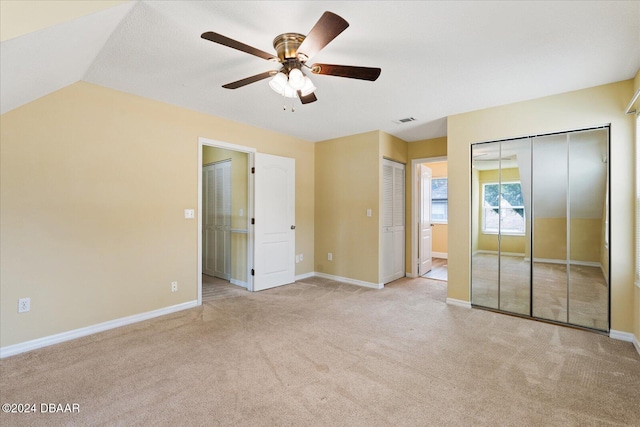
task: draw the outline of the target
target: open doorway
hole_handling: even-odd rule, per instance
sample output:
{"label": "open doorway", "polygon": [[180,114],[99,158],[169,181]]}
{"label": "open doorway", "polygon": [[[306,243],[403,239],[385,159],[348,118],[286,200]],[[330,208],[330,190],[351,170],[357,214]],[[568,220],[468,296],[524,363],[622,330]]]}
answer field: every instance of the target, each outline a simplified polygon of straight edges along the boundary
{"label": "open doorway", "polygon": [[412,159],[412,216],[413,220],[411,230],[412,252],[412,277],[422,277],[444,281],[448,280],[447,268],[448,260],[448,182],[447,157],[442,157]]}
{"label": "open doorway", "polygon": [[204,239],[203,202],[203,180],[204,164],[213,164],[230,160],[231,168],[231,213],[228,228],[231,247],[228,285],[241,290],[258,291],[293,283],[295,279],[295,159],[258,152],[253,148],[206,139],[201,137],[199,143],[198,216],[198,251],[197,266],[198,288],[198,304],[202,304],[203,274],[203,245]]}
{"label": "open doorway", "polygon": [[198,302],[234,295],[241,291],[253,290],[250,272],[253,264],[252,254],[253,238],[250,227],[250,219],[253,213],[252,199],[252,185],[250,175],[254,150],[246,147],[200,138],[199,145],[199,159],[200,177],[198,187],[199,236],[198,253]]}

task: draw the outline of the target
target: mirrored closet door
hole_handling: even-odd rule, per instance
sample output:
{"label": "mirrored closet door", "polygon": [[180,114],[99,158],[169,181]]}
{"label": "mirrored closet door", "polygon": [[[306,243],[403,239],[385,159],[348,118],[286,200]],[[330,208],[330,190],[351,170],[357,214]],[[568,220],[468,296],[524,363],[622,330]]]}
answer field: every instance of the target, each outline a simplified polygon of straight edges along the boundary
{"label": "mirrored closet door", "polygon": [[593,129],[476,144],[472,144],[472,232],[471,299],[472,305],[545,320],[605,331],[609,329],[609,238],[608,201],[609,195],[608,126]]}

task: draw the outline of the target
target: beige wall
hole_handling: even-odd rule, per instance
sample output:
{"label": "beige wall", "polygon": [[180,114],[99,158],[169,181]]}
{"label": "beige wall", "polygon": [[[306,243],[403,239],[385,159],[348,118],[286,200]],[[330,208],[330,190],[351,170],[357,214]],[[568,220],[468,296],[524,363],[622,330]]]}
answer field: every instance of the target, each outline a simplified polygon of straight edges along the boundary
{"label": "beige wall", "polygon": [[408,143],[401,139],[381,131],[378,132],[380,152],[381,157],[389,159],[406,165],[408,160]]}
{"label": "beige wall", "polygon": [[523,102],[448,117],[448,152],[449,169],[456,172],[449,175],[449,190],[455,197],[450,197],[449,270],[448,297],[469,302],[470,288],[469,274],[471,237],[470,160],[470,143],[582,128],[611,123],[611,202],[612,206],[611,267],[611,329],[630,332],[634,331],[633,240],[631,231],[633,226],[633,145],[632,140],[633,118],[623,112],[633,93],[633,81],[630,80]]}
{"label": "beige wall", "polygon": [[[314,254],[314,143],[85,83],[76,83],[1,116],[0,214],[2,218],[0,247],[1,317],[1,347],[195,300],[197,295],[197,220],[184,220],[184,209],[197,207],[198,159],[198,136],[254,148],[258,151],[296,158],[296,252],[305,254],[304,261],[296,265],[296,274],[312,273]],[[18,298],[31,297],[31,312],[18,314],[16,309]],[[179,281],[179,292],[170,293],[170,281]]]}
{"label": "beige wall", "polygon": [[[379,190],[381,157],[380,152],[380,132],[374,131],[366,133],[319,142],[315,143],[315,251],[316,255],[315,266],[316,272],[378,284],[379,217]],[[366,217],[367,208],[372,210],[372,217]],[[334,256],[332,262],[327,259],[328,252]]]}
{"label": "beige wall", "polygon": [[[328,274],[377,285],[381,282],[380,261],[381,252],[380,235],[381,220],[380,213],[382,198],[382,159],[386,158],[407,164],[407,142],[379,130],[361,134],[319,142],[315,144],[316,174],[315,178],[316,206],[316,232],[315,236],[316,272]],[[372,217],[366,217],[367,208],[372,210]],[[327,253],[332,253],[333,260],[327,260]]]}
{"label": "beige wall", "polygon": [[426,158],[443,157],[447,157],[447,136],[438,138],[416,141],[408,143],[408,160]]}
{"label": "beige wall", "polygon": [[[223,149],[209,146],[203,147],[203,165],[214,163],[226,160],[231,160],[231,228],[235,230],[248,230],[248,173],[249,157],[247,153]],[[248,233],[231,232],[231,279],[245,283],[248,281],[247,270]],[[242,216],[239,215],[242,210]]]}

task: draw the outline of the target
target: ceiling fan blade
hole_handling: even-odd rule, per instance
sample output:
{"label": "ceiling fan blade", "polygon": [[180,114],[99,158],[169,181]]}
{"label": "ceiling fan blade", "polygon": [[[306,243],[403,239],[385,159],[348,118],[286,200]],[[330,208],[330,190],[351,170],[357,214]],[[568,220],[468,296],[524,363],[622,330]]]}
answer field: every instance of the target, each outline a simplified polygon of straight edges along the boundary
{"label": "ceiling fan blade", "polygon": [[327,64],[314,64],[311,68],[312,73],[317,74],[331,75],[336,76],[363,80],[374,81],[378,78],[381,72],[380,68],[339,65]]}
{"label": "ceiling fan blade", "polygon": [[247,53],[254,55],[267,60],[277,60],[276,56],[240,42],[214,32],[206,32],[201,35],[201,38]]}
{"label": "ceiling fan blade", "polygon": [[349,26],[348,22],[339,16],[331,12],[326,11],[317,22],[297,49],[298,54],[303,58],[299,59],[304,62],[316,54]]}
{"label": "ceiling fan blade", "polygon": [[302,94],[300,90],[297,91],[298,96],[300,99],[302,104],[306,104],[311,103],[317,101],[317,99],[314,93],[313,92],[308,95],[304,96]]}
{"label": "ceiling fan blade", "polygon": [[221,87],[231,89],[236,89],[255,82],[265,79],[276,74],[278,71],[269,71],[252,76],[233,82],[226,84]]}

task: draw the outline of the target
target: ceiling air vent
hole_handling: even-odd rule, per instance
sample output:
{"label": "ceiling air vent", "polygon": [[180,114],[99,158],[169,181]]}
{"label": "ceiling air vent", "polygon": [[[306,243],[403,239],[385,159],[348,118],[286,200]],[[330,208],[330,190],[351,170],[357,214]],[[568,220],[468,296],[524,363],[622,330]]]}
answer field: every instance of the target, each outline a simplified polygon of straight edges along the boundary
{"label": "ceiling air vent", "polygon": [[412,117],[409,117],[400,119],[392,121],[397,124],[402,124],[407,123],[413,121],[417,120],[416,119]]}

